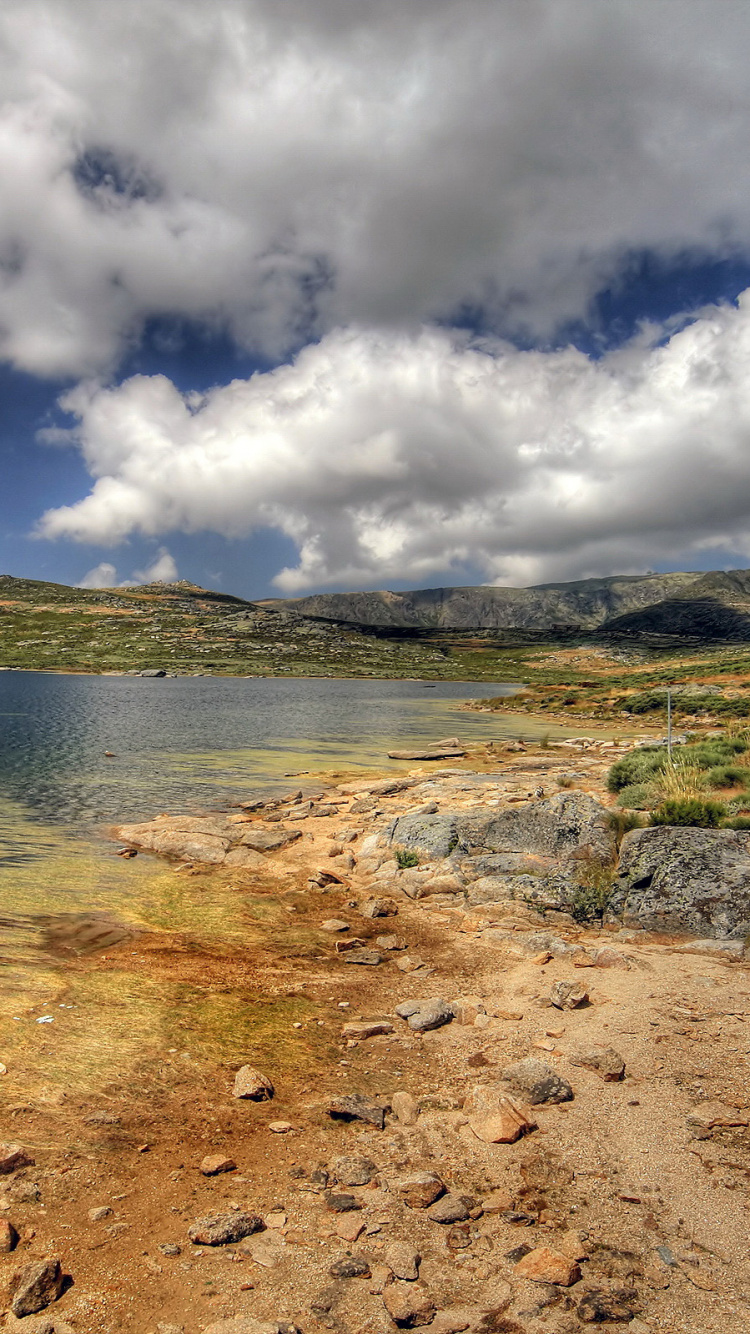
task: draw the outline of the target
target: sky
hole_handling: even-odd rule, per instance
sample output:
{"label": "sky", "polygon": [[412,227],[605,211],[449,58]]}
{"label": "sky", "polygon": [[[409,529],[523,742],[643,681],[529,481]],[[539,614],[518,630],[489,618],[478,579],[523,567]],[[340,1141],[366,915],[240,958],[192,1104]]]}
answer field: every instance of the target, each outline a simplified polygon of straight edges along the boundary
{"label": "sky", "polygon": [[744,0],[314,0],[5,0],[0,9],[0,572],[91,587],[178,577],[251,598],[350,589],[484,583],[522,585],[619,573],[750,566],[750,8]]}

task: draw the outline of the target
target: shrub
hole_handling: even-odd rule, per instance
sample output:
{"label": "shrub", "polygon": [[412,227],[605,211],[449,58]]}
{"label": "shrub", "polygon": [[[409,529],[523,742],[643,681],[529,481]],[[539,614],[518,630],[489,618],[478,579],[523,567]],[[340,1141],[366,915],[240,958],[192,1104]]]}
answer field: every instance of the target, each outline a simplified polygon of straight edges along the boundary
{"label": "shrub", "polygon": [[609,790],[616,793],[629,786],[646,782],[663,769],[668,758],[665,748],[643,747],[629,752],[614,763],[609,772],[607,782]]}
{"label": "shrub", "polygon": [[645,783],[629,785],[621,790],[618,797],[618,806],[638,810],[650,810],[656,803],[657,799],[652,785]]}
{"label": "shrub", "polygon": [[613,892],[614,872],[612,866],[592,858],[580,864],[577,876],[577,885],[572,894],[570,904],[571,914],[577,922],[601,921],[609,905]]}
{"label": "shrub", "polygon": [[744,787],[750,786],[750,770],[747,766],[735,765],[717,765],[708,770],[707,777],[708,785],[714,788],[730,787],[736,785]]}
{"label": "shrub", "polygon": [[737,830],[750,830],[750,816],[744,815],[738,815],[729,820],[725,820],[722,827]]}
{"label": "shrub", "polygon": [[625,811],[612,810],[608,814],[608,824],[614,833],[618,847],[626,833],[638,828],[643,828],[644,820],[635,810]]}
{"label": "shrub", "polygon": [[718,827],[721,819],[727,813],[723,803],[709,800],[702,800],[695,798],[683,798],[664,801],[651,815],[651,824],[708,828]]}
{"label": "shrub", "polygon": [[568,774],[562,773],[557,776],[556,780],[558,787],[565,789],[571,789],[574,785],[574,779]]}
{"label": "shrub", "polygon": [[395,858],[399,867],[405,869],[415,867],[419,864],[419,856],[417,852],[411,849],[400,847],[395,850]]}
{"label": "shrub", "polygon": [[656,777],[654,785],[662,800],[691,798],[700,796],[707,784],[706,772],[693,760],[692,754],[685,754],[672,761],[668,761],[661,773]]}

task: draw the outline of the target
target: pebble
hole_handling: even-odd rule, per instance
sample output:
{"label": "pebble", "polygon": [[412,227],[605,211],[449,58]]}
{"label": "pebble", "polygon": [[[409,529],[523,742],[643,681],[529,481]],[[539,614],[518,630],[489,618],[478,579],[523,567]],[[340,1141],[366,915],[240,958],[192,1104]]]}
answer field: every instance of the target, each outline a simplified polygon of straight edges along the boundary
{"label": "pebble", "polygon": [[436,1201],[445,1193],[446,1188],[444,1182],[437,1174],[429,1172],[423,1172],[401,1180],[395,1183],[394,1190],[408,1207],[414,1209],[426,1209]]}
{"label": "pebble", "polygon": [[345,1192],[330,1192],[325,1197],[326,1206],[331,1212],[338,1213],[342,1213],[356,1210],[360,1210],[362,1206],[355,1196]]}
{"label": "pebble", "polygon": [[220,1154],[204,1156],[199,1169],[204,1176],[213,1176],[225,1173],[236,1171],[237,1165],[233,1159]]}
{"label": "pebble", "polygon": [[394,916],[398,914],[398,906],[395,901],[389,898],[374,898],[368,900],[360,906],[359,911],[363,917],[371,919],[382,917]]}
{"label": "pebble", "polygon": [[537,1125],[530,1107],[485,1086],[476,1086],[465,1101],[464,1109],[468,1117],[468,1124],[476,1137],[486,1143],[514,1143],[520,1138],[536,1129]]}
{"label": "pebble", "polygon": [[274,1087],[270,1079],[262,1073],[250,1065],[243,1065],[237,1073],[233,1089],[233,1097],[240,1099],[248,1099],[256,1101],[270,1100],[274,1095]]}
{"label": "pebble", "polygon": [[576,1309],[577,1318],[586,1323],[598,1323],[606,1321],[622,1322],[631,1320],[639,1312],[638,1295],[637,1290],[625,1287],[609,1289],[591,1289],[582,1297]]}
{"label": "pebble", "polygon": [[294,1129],[293,1125],[287,1121],[283,1121],[279,1120],[268,1123],[268,1130],[275,1134],[286,1134]]}
{"label": "pebble", "polygon": [[418,1032],[429,1031],[451,1022],[454,1017],[452,1007],[441,998],[432,998],[424,1001],[406,1001],[398,1004],[395,1011],[398,1016],[406,1020],[411,1030]]}
{"label": "pebble", "polygon": [[371,1278],[370,1264],[362,1257],[352,1256],[344,1256],[332,1264],[328,1270],[331,1277],[338,1279]]}
{"label": "pebble", "polygon": [[365,948],[361,949],[352,949],[347,952],[344,957],[344,962],[348,964],[368,966],[376,966],[382,963],[382,956],[378,951]]}
{"label": "pebble", "polygon": [[88,1217],[91,1222],[98,1222],[103,1220],[112,1216],[113,1212],[111,1207],[105,1205],[91,1208],[88,1212]]}
{"label": "pebble", "polygon": [[571,1286],[581,1278],[581,1271],[579,1265],[569,1257],[545,1246],[534,1248],[514,1265],[514,1271],[518,1277],[541,1283],[548,1283],[565,1287]]}
{"label": "pebble", "polygon": [[321,923],[320,929],[333,933],[344,932],[350,929],[349,923],[339,919],[328,919]]}
{"label": "pebble", "polygon": [[550,1004],[559,1009],[570,1010],[578,1008],[587,1003],[590,995],[580,983],[568,981],[558,981],[552,988],[549,998]]}
{"label": "pebble", "polygon": [[470,1209],[464,1198],[453,1194],[446,1194],[427,1209],[427,1216],[431,1221],[441,1224],[450,1224],[466,1221],[470,1216]]}
{"label": "pebble", "polygon": [[18,1234],[14,1226],[7,1220],[0,1220],[0,1254],[6,1254],[12,1252],[19,1241]]}
{"label": "pebble", "polygon": [[377,1172],[376,1165],[369,1159],[357,1156],[344,1156],[335,1160],[333,1164],[333,1171],[337,1179],[341,1184],[349,1186],[359,1186],[369,1184]]}
{"label": "pebble", "polygon": [[22,1167],[35,1165],[35,1160],[23,1147],[17,1144],[10,1144],[2,1143],[0,1147],[0,1174],[7,1175]]}
{"label": "pebble", "polygon": [[327,1113],[332,1119],[348,1121],[355,1120],[360,1120],[373,1125],[377,1128],[383,1130],[385,1122],[385,1105],[379,1101],[360,1094],[353,1094],[334,1099],[328,1104]]}

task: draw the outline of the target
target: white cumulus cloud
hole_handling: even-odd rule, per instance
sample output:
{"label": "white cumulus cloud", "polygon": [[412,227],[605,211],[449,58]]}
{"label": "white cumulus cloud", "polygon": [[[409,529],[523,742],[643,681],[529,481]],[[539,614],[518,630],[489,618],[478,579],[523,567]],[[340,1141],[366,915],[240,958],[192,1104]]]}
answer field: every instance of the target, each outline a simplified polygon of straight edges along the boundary
{"label": "white cumulus cloud", "polygon": [[198,395],[182,395],[165,376],[134,377],[115,388],[80,384],[62,403],[79,418],[80,449],[95,483],[80,503],[47,511],[40,523],[40,534],[102,544],[117,543],[135,532],[158,538],[172,531],[243,536],[258,527],[276,527],[298,543],[299,563],[276,574],[276,585],[287,594],[321,585],[383,584],[396,579],[427,582],[435,573],[475,565],[492,581],[516,583],[646,567],[658,558],[722,547],[746,558],[750,551],[750,291],[734,306],[712,307],[666,337],[657,331],[595,361],[574,349],[526,352],[500,342],[473,343],[449,330],[427,327],[415,335],[349,329],[334,331],[287,366]]}
{"label": "white cumulus cloud", "polygon": [[178,579],[178,569],[173,557],[165,547],[160,547],[153,562],[142,570],[135,570],[129,579],[119,580],[116,566],[109,562],[103,561],[86,573],[77,587],[91,589],[98,589],[116,587],[129,587],[157,582],[170,583]]}
{"label": "white cumulus cloud", "polygon": [[109,371],[149,318],[165,313],[226,328],[239,343],[274,357],[342,324],[415,331],[422,322],[450,320],[460,307],[483,307],[493,328],[508,331],[523,323],[543,333],[585,310],[591,296],[632,251],[644,247],[670,257],[697,250],[728,256],[750,244],[748,158],[750,7],[731,0],[384,0],[369,5],[343,0],[151,0],[4,0],[0,14],[0,357],[38,375],[76,377]]}

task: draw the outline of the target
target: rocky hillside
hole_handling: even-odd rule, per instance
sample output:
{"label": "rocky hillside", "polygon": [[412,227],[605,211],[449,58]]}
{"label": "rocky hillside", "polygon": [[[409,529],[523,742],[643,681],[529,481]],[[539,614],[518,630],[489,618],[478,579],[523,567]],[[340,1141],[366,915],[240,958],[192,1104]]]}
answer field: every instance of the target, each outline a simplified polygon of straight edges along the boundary
{"label": "rocky hillside", "polygon": [[546,584],[524,589],[487,586],[426,589],[399,593],[388,591],[318,594],[293,600],[261,602],[263,607],[281,607],[323,620],[392,628],[459,630],[474,629],[524,629],[547,632],[595,631],[615,618],[638,613],[681,595],[689,597],[691,588],[707,578],[699,573],[671,573],[640,576],[616,576],[565,583]]}

